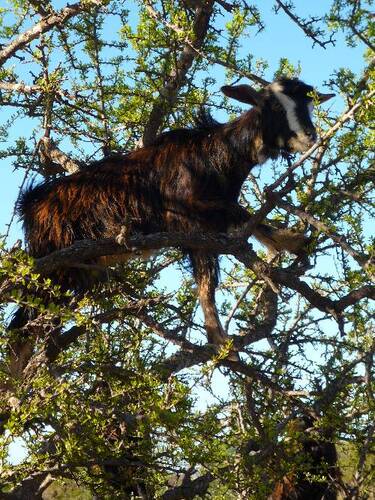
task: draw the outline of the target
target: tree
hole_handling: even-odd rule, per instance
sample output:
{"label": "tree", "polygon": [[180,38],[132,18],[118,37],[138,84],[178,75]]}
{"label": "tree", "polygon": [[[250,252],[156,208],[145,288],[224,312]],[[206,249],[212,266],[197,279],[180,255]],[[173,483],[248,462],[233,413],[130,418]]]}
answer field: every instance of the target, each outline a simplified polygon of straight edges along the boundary
{"label": "tree", "polygon": [[[251,51],[259,33],[269,29],[265,39],[272,39],[272,30],[287,19],[296,42],[308,40],[316,52],[343,50],[349,55],[364,52],[364,69],[338,68],[326,75],[328,89],[342,96],[343,105],[315,112],[321,140],[308,155],[272,161],[250,175],[240,202],[256,217],[266,217],[275,225],[295,227],[309,236],[309,265],[300,266],[291,255],[269,255],[247,242],[248,235],[131,235],[130,244],[134,249],[161,248],[160,253],[146,262],[136,259],[108,271],[107,280],[82,298],[61,290],[49,275],[60,266],[73,266],[96,272],[86,259],[124,249],[113,241],[79,242],[63,252],[33,261],[19,245],[11,245],[5,234],[1,251],[0,281],[2,353],[0,359],[1,498],[40,498],[55,481],[70,479],[99,498],[227,498],[267,498],[278,483],[330,483],[346,498],[373,498],[374,454],[373,318],[371,309],[374,243],[371,239],[373,164],[374,67],[371,1],[333,0],[325,10],[276,0],[273,7],[242,1],[207,0],[124,2],[120,0],[82,0],[62,7],[55,1],[12,0],[0,10],[0,101],[3,111],[1,158],[23,174],[22,189],[33,175],[46,179],[66,175],[101,156],[129,150],[151,142],[163,129],[192,126],[198,109],[204,105],[220,116],[239,111],[217,93],[220,84],[244,78],[259,86],[262,77],[297,76],[307,63],[293,64],[275,43],[273,49],[280,61],[278,68],[269,66],[263,51]],[[198,247],[208,245],[222,253],[222,278],[217,298],[222,320],[241,361],[230,360],[225,349],[218,355],[205,338],[193,282],[179,248],[191,241]],[[38,313],[25,327],[35,338],[26,368],[17,380],[9,375],[9,349],[20,333],[6,328],[15,305],[28,305]],[[315,465],[307,443],[334,444],[339,452],[338,468],[322,461]],[[15,438],[22,438],[28,454],[17,466],[9,461],[9,447]],[[350,450],[350,472],[345,459]],[[14,226],[15,213],[8,216]]]}

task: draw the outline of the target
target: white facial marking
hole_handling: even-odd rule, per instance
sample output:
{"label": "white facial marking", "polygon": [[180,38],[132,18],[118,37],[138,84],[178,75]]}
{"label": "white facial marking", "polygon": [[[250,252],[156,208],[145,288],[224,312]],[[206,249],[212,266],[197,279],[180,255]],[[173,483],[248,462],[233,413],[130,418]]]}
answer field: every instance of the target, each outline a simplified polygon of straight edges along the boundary
{"label": "white facial marking", "polygon": [[[289,126],[290,129],[297,134],[302,131],[302,128],[297,117],[296,112],[296,104],[293,99],[283,93],[282,90],[276,90],[272,89],[276,97],[279,101],[285,110]],[[282,89],[282,86],[278,83],[278,87]]]}
{"label": "white facial marking", "polygon": [[309,102],[308,105],[308,110],[311,117],[312,115],[314,110],[314,106],[313,102]]}
{"label": "white facial marking", "polygon": [[[284,87],[278,82],[274,82],[269,87],[285,110],[288,123],[290,130],[295,133],[296,137],[293,137],[288,141],[293,150],[297,152],[304,152],[311,146],[309,137],[305,133],[302,126],[299,121],[296,112],[296,102],[290,97],[283,93]],[[310,103],[309,106],[309,111],[312,112],[313,107],[310,108]],[[280,145],[280,137],[278,141]]]}

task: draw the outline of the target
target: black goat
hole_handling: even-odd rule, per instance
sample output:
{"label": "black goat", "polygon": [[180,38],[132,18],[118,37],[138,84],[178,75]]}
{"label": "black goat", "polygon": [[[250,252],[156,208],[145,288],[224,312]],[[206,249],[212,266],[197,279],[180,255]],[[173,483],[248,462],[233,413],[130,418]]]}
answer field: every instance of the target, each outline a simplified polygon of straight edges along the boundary
{"label": "black goat", "polygon": [[340,472],[337,464],[338,460],[337,451],[334,442],[334,438],[332,429],[322,429],[314,428],[316,417],[305,416],[304,417],[292,423],[299,428],[301,448],[299,454],[301,465],[304,471],[299,471],[289,475],[284,476],[276,485],[273,492],[267,500],[337,500],[337,483],[340,478]]}
{"label": "black goat", "polygon": [[[225,95],[254,107],[230,123],[220,124],[212,121],[196,128],[174,130],[161,134],[151,145],[141,148],[121,157],[105,159],[72,175],[45,182],[24,192],[19,204],[19,211],[23,220],[28,248],[32,256],[40,257],[73,244],[76,240],[116,237],[125,221],[130,221],[132,231],[147,234],[163,231],[204,232],[225,232],[232,226],[241,225],[250,216],[238,203],[240,190],[249,172],[253,167],[279,155],[281,151],[304,152],[316,141],[316,132],[310,117],[313,88],[296,79],[284,79],[276,81],[258,92],[248,85],[226,86],[221,88]],[[219,346],[227,340],[221,325],[215,305],[215,289],[217,285],[217,255],[198,251],[189,251],[205,320],[208,341]],[[295,252],[295,238],[276,231],[261,223],[254,232],[255,236],[269,244]],[[26,339],[13,346],[13,351],[18,354],[13,357],[14,372],[21,373],[29,355],[21,355],[30,339]],[[59,276],[62,283],[76,289],[82,288],[83,276],[75,270]],[[19,309],[9,327],[18,328],[25,323],[25,312]],[[321,103],[330,98],[332,94],[316,94]],[[109,258],[100,260],[106,262],[117,260]]]}

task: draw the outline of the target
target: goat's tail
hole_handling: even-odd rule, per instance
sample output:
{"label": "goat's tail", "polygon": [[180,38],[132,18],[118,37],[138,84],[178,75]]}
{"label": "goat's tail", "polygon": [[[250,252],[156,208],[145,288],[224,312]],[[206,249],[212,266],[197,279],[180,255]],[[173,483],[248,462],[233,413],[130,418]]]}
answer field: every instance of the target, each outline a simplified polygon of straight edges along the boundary
{"label": "goat's tail", "polygon": [[311,240],[302,233],[293,229],[287,228],[276,228],[268,224],[260,223],[255,227],[253,234],[256,239],[266,246],[269,251],[274,255],[279,252],[284,251],[300,256],[306,255],[308,245]]}

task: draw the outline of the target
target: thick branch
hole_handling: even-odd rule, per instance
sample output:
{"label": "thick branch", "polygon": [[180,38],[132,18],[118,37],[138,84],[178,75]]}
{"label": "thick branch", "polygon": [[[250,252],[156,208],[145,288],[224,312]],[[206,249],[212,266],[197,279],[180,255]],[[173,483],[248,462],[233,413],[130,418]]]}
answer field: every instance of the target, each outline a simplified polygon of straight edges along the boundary
{"label": "thick branch", "polygon": [[[193,49],[198,49],[203,45],[209,25],[209,20],[212,13],[213,0],[209,0],[200,4],[197,8],[192,30],[194,35],[193,46],[189,44],[185,43],[184,47],[176,64],[176,68],[169,74],[167,84],[159,92],[159,96],[154,105],[144,131],[143,140],[144,145],[148,145],[152,142],[161,126],[166,112],[175,104],[179,90],[185,83],[187,73],[198,53]],[[147,3],[146,8],[152,17],[159,20],[158,14],[154,9],[151,4]]]}
{"label": "thick branch", "polygon": [[[196,249],[223,254],[232,254],[246,266],[251,269],[260,277],[268,283],[276,284],[287,287],[298,292],[312,305],[322,311],[331,314],[336,318],[347,307],[366,297],[375,298],[375,286],[369,286],[362,289],[357,295],[353,292],[340,300],[334,301],[311,288],[306,282],[300,280],[297,275],[289,269],[276,268],[272,267],[257,256],[250,245],[243,239],[234,238],[224,234],[215,235],[196,233],[191,234],[177,233],[159,233],[150,235],[133,237],[129,238],[127,249],[110,239],[98,240],[82,240],[67,248],[54,252],[47,256],[37,260],[35,264],[35,271],[42,274],[49,274],[61,267],[73,267],[86,260],[106,255],[118,255],[126,253],[132,253],[136,254],[137,250],[146,250],[170,247],[180,247],[186,249]],[[251,235],[245,235],[246,238]]]}
{"label": "thick branch", "polygon": [[[231,70],[233,72],[242,77],[244,77],[258,84],[262,87],[266,86],[270,83],[257,75],[241,68],[237,67],[237,65],[226,60],[223,60],[215,56],[210,56],[204,51],[197,47],[197,45],[185,36],[184,43],[194,51],[196,55],[207,61],[211,64],[217,64]],[[167,28],[177,33],[180,37],[185,35],[185,31],[174,24],[167,21],[151,7],[149,5],[149,9],[150,14]],[[223,4],[217,0],[217,3]],[[251,7],[248,7],[251,11]]]}
{"label": "thick branch", "polygon": [[16,83],[4,82],[0,82],[0,90],[3,90],[7,92],[15,92],[19,93],[30,94],[39,93],[43,91],[42,87],[38,85],[28,85],[24,83]]}
{"label": "thick branch", "polygon": [[51,165],[55,165],[54,166],[51,173],[56,173],[60,170],[66,171],[70,174],[76,172],[81,168],[78,164],[62,151],[58,148],[54,141],[48,137],[44,136],[41,140],[39,149],[40,155],[43,159],[45,164],[45,169],[50,168]]}
{"label": "thick branch", "polygon": [[335,306],[336,310],[340,312],[353,305],[354,305],[364,298],[367,298],[375,300],[375,285],[365,285],[350,292],[342,298],[336,302]]}
{"label": "thick branch", "polygon": [[210,484],[215,478],[211,473],[207,473],[192,480],[189,475],[183,479],[182,484],[166,491],[162,496],[162,500],[178,500],[183,499],[192,500],[198,496],[203,496],[206,494]]}
{"label": "thick branch", "polygon": [[133,236],[128,239],[126,247],[117,243],[114,239],[88,240],[82,240],[78,241],[72,246],[54,252],[35,261],[35,271],[42,274],[48,274],[62,267],[73,267],[87,260],[106,255],[112,255],[133,254],[135,258],[138,252],[144,250],[154,250],[171,247],[182,247],[188,249],[198,249],[210,251],[216,251],[223,254],[233,253],[234,249],[243,244],[243,242],[223,234],[211,235],[213,234],[193,233],[189,234],[177,232],[173,233],[157,233],[144,236]]}

